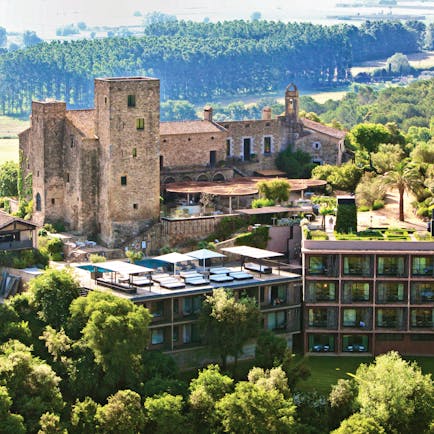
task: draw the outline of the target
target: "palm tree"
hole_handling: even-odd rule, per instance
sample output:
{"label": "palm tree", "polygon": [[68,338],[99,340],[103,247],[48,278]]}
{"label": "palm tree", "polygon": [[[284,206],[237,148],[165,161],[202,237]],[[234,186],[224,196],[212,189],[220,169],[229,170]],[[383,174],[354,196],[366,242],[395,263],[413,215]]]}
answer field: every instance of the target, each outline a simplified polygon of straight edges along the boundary
{"label": "palm tree", "polygon": [[417,164],[411,162],[411,160],[407,158],[398,163],[394,171],[388,172],[383,175],[383,181],[384,185],[397,188],[399,193],[399,221],[404,221],[404,194],[406,190],[408,191],[415,192],[422,187],[422,178]]}

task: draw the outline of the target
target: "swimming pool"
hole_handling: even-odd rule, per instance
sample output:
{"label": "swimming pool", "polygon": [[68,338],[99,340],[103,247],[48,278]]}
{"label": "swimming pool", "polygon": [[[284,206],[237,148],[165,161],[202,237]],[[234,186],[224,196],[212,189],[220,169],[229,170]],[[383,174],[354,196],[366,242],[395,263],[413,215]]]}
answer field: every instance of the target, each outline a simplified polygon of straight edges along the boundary
{"label": "swimming pool", "polygon": [[136,265],[142,266],[144,267],[156,269],[160,267],[167,268],[169,264],[166,262],[151,258],[145,258],[143,259],[135,262]]}
{"label": "swimming pool", "polygon": [[76,267],[77,268],[85,270],[91,272],[95,271],[95,266],[96,268],[97,266],[96,271],[102,273],[108,271],[102,268],[98,268],[97,265],[81,265]]}

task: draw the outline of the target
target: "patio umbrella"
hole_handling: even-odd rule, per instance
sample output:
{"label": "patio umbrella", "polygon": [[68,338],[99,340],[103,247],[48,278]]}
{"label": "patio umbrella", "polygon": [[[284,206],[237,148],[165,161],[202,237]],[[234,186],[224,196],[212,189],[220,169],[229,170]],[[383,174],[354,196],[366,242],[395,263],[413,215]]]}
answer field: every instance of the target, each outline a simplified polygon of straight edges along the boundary
{"label": "patio umbrella", "polygon": [[174,265],[174,274],[176,274],[176,263],[181,262],[190,261],[194,259],[190,256],[176,252],[172,252],[172,253],[167,254],[156,257],[153,259],[161,260],[161,261],[170,263]]}
{"label": "patio umbrella", "polygon": [[187,255],[198,260],[202,260],[203,262],[203,269],[205,269],[205,261],[206,259],[215,258],[222,258],[227,256],[211,250],[205,249],[199,249],[201,250],[197,250],[187,253]]}

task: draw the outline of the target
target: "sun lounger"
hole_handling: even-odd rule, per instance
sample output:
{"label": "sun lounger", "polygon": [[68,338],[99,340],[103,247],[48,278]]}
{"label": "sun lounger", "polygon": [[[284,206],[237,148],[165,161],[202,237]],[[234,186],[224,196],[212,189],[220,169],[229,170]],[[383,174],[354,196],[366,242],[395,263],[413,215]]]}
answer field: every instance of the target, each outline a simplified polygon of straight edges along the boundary
{"label": "sun lounger", "polygon": [[173,289],[184,288],[185,286],[185,284],[175,279],[171,279],[173,280],[165,280],[161,282],[160,281],[160,286],[167,289]]}
{"label": "sun lounger", "polygon": [[229,268],[223,267],[214,267],[210,268],[210,273],[213,274],[228,274],[231,270]]}
{"label": "sun lounger", "polygon": [[141,278],[134,278],[132,282],[131,281],[132,285],[137,286],[149,286],[153,284],[153,283],[149,278],[143,277],[139,277]]}
{"label": "sun lounger", "polygon": [[209,280],[204,278],[202,275],[201,277],[193,278],[186,278],[185,281],[186,284],[197,286],[209,283]]}
{"label": "sun lounger", "polygon": [[228,275],[236,280],[239,280],[252,279],[253,277],[254,276],[249,273],[243,272],[232,272]]}
{"label": "sun lounger", "polygon": [[258,272],[265,274],[271,274],[272,272],[272,267],[270,267],[265,265],[255,264],[257,263],[247,262],[249,263],[245,263],[244,266],[245,269],[253,271]]}
{"label": "sun lounger", "polygon": [[225,274],[212,274],[209,279],[214,282],[226,282],[235,280],[231,277]]}
{"label": "sun lounger", "polygon": [[174,277],[166,273],[162,273],[160,274],[156,274],[152,275],[152,280],[159,283],[161,281],[170,277],[171,278],[173,278]]}
{"label": "sun lounger", "polygon": [[203,278],[203,275],[196,272],[191,272],[187,274],[180,274],[181,278],[186,279],[199,278]]}

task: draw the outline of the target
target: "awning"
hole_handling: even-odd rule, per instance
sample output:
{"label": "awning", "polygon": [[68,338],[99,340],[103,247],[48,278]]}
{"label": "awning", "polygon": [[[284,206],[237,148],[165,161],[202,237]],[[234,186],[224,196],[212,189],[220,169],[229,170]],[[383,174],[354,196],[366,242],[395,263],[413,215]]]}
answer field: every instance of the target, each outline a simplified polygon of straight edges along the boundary
{"label": "awning", "polygon": [[199,250],[198,250],[187,253],[187,255],[199,260],[203,260],[213,258],[221,258],[226,256],[222,254],[208,249],[201,249]]}
{"label": "awning", "polygon": [[94,268],[99,268],[111,272],[119,273],[125,275],[131,275],[143,273],[150,273],[154,271],[153,269],[133,264],[121,261],[107,261],[109,262],[104,262],[92,264],[96,267]]}
{"label": "awning", "polygon": [[237,213],[247,215],[253,215],[272,214],[289,213],[293,213],[306,212],[306,208],[292,208],[277,206],[269,206],[267,207],[257,208],[239,209],[234,211]]}
{"label": "awning", "polygon": [[167,254],[156,257],[153,258],[161,261],[170,263],[174,265],[174,274],[176,274],[176,263],[181,262],[196,260],[190,256],[176,252],[172,252],[172,253]]}
{"label": "awning", "polygon": [[223,248],[220,250],[230,253],[235,254],[246,257],[256,259],[263,259],[275,257],[284,256],[282,253],[275,252],[248,246],[236,246],[234,247]]}

